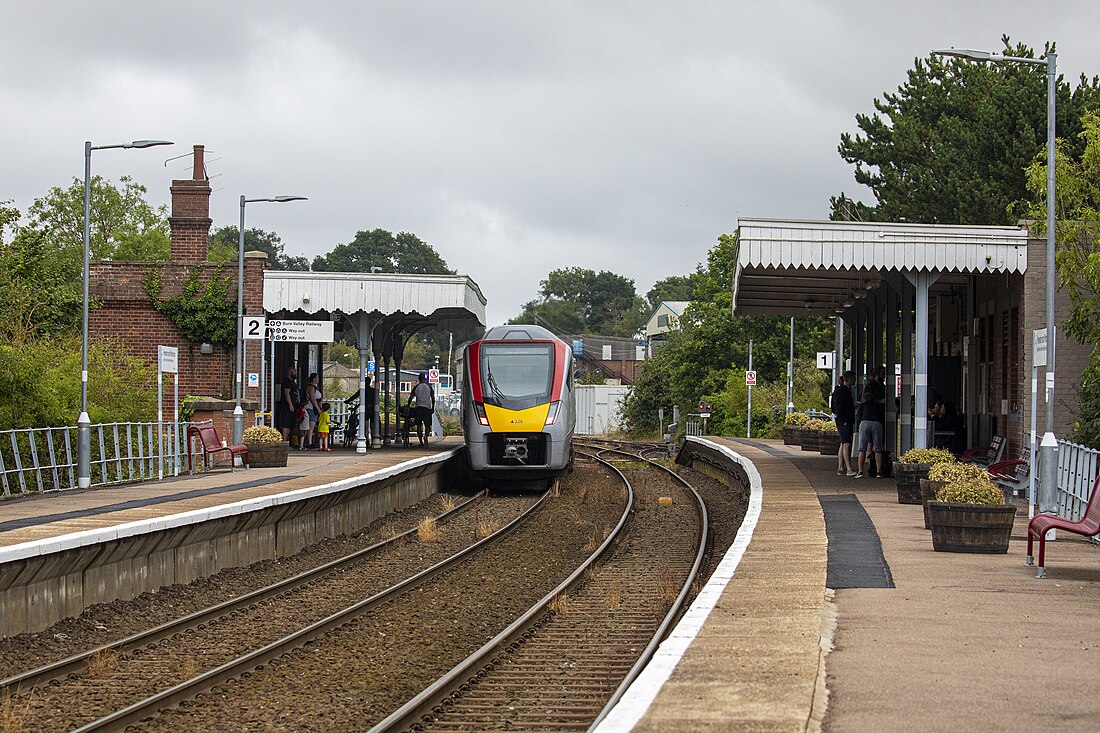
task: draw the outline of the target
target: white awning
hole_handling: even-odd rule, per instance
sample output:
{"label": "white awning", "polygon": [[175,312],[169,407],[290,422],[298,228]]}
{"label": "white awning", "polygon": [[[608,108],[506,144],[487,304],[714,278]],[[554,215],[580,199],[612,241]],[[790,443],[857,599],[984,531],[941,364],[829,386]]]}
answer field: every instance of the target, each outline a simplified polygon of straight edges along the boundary
{"label": "white awning", "polygon": [[362,313],[373,318],[400,315],[418,315],[435,325],[446,328],[485,325],[485,298],[476,282],[464,275],[424,275],[416,274],[304,272],[267,270],[264,275],[263,308],[268,313],[341,314],[352,315]]}
{"label": "white awning", "polygon": [[739,219],[733,290],[733,311],[743,314],[799,314],[832,315],[854,298],[862,297],[889,273],[941,272],[940,282],[947,286],[972,274],[1022,273],[1026,270],[1028,230],[1022,226],[1011,227],[750,219]]}

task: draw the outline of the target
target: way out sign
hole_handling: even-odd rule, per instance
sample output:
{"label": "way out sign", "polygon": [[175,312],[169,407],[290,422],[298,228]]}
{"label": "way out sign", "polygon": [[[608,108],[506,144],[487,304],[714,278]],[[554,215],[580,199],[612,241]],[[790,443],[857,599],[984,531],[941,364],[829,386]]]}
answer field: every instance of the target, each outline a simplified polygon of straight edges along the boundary
{"label": "way out sign", "polygon": [[834,353],[830,351],[831,352],[817,352],[816,366],[818,369],[829,370],[833,369],[834,359]]}
{"label": "way out sign", "polygon": [[754,370],[749,370],[745,372],[745,384],[748,386],[755,386],[757,382],[757,372]]}

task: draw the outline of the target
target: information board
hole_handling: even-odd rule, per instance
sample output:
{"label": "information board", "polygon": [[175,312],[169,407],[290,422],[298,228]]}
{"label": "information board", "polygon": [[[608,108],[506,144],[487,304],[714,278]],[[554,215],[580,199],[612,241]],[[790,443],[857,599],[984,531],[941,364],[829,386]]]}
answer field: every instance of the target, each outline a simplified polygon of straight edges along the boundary
{"label": "information board", "polygon": [[266,324],[271,341],[285,342],[331,343],[334,339],[334,323],[329,321],[281,320],[269,319]]}

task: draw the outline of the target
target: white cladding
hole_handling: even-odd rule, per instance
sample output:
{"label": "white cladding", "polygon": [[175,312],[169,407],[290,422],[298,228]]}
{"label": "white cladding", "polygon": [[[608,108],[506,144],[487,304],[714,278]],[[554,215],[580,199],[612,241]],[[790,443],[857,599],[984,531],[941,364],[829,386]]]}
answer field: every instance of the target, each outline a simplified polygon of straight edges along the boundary
{"label": "white cladding", "polygon": [[613,385],[584,385],[576,384],[575,390],[577,413],[575,433],[579,435],[600,435],[619,429],[622,420],[621,405],[623,399],[629,391],[629,386]]}
{"label": "white cladding", "polygon": [[737,268],[801,268],[819,270],[922,271],[981,273],[1008,272],[1023,273],[1026,269],[1028,231],[1023,227],[936,225],[914,224],[750,219],[739,219]]}
{"label": "white cladding", "polygon": [[349,315],[361,312],[372,314],[416,313],[428,317],[435,315],[441,318],[473,315],[484,326],[486,301],[476,282],[464,275],[440,275],[384,274],[266,271],[264,275],[263,308],[269,313],[303,311],[308,314],[341,312]]}

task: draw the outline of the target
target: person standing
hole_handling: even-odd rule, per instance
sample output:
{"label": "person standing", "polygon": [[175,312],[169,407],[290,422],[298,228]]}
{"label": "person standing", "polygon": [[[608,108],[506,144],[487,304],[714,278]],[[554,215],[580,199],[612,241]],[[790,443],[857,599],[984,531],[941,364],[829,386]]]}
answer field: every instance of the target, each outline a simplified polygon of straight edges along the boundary
{"label": "person standing", "polygon": [[301,400],[297,381],[298,373],[296,366],[290,365],[280,385],[279,400],[276,407],[275,421],[277,429],[281,431],[284,441],[289,442],[291,434],[297,426],[299,418],[297,416]]}
{"label": "person standing", "polygon": [[853,436],[855,425],[855,405],[851,388],[855,381],[855,373],[847,370],[842,376],[831,397],[830,404],[830,409],[834,413],[840,445],[838,460],[837,475],[855,476],[851,461]]}
{"label": "person standing", "polygon": [[329,435],[331,423],[330,416],[331,403],[325,402],[321,404],[321,411],[318,418],[317,428],[318,442],[318,451],[327,452],[332,452],[329,443]]}
{"label": "person standing", "polygon": [[417,384],[410,395],[409,403],[415,400],[416,406],[413,413],[420,445],[427,445],[431,419],[434,409],[434,391],[426,381],[426,375],[421,371]]}
{"label": "person standing", "polygon": [[317,373],[310,373],[305,390],[306,399],[305,403],[306,413],[309,423],[309,427],[306,433],[303,449],[311,448],[313,444],[313,434],[318,422],[321,411],[322,394],[319,385],[319,378]]}
{"label": "person standing", "polygon": [[861,478],[868,475],[865,461],[868,448],[872,449],[875,454],[875,460],[876,476],[882,478],[883,474],[885,458],[885,446],[883,424],[885,418],[879,416],[883,410],[876,397],[874,392],[869,389],[863,393],[857,413],[859,444],[857,473],[855,478]]}

